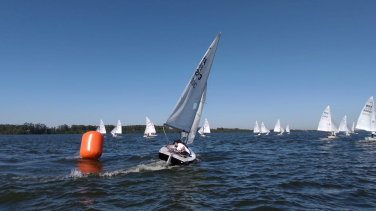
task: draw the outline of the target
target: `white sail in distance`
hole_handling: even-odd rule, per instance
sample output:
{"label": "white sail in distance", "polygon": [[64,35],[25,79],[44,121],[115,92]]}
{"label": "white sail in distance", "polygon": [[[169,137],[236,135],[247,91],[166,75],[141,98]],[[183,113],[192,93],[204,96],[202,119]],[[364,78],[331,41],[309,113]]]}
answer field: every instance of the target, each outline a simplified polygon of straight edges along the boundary
{"label": "white sail in distance", "polygon": [[102,134],[106,134],[106,131],[104,123],[101,119],[100,121],[100,125],[97,129],[96,131],[101,133]]}
{"label": "white sail in distance", "polygon": [[334,132],[338,132],[338,129],[331,117],[330,106],[327,106],[327,107],[324,111],[321,117],[318,128],[317,130],[320,131]]}
{"label": "white sail in distance", "polygon": [[118,120],[115,133],[118,134],[122,134],[122,126],[120,120]]}
{"label": "white sail in distance", "polygon": [[191,129],[196,116],[197,111],[204,91],[213,61],[220,37],[220,32],[212,43],[200,62],[194,73],[183,92],[169,117],[166,122],[166,125],[180,130],[189,133]]}
{"label": "white sail in distance", "polygon": [[275,126],[273,131],[276,132],[281,132],[281,129],[280,120],[278,119]]}
{"label": "white sail in distance", "polygon": [[355,132],[354,127],[355,129],[355,122],[353,122],[351,132],[352,133],[354,134]]}
{"label": "white sail in distance", "polygon": [[286,127],[286,131],[289,135],[290,131],[290,128],[288,124]]}
{"label": "white sail in distance", "polygon": [[254,127],[253,133],[260,133],[260,129],[257,121],[256,120]]}
{"label": "white sail in distance", "polygon": [[262,121],[261,128],[261,133],[269,133],[270,131],[270,130],[266,128],[263,122]]}
{"label": "white sail in distance", "polygon": [[340,132],[346,132],[350,133],[351,132],[347,125],[347,119],[346,114],[340,123],[339,128],[338,128]]}
{"label": "white sail in distance", "polygon": [[152,123],[148,117],[146,117],[146,127],[144,133],[146,136],[150,136],[155,134],[156,132],[154,124]]}
{"label": "white sail in distance", "polygon": [[210,129],[210,127],[207,119],[205,117],[205,122],[203,127],[204,127],[203,133],[204,132],[206,134],[211,132]]}
{"label": "white sail in distance", "polygon": [[358,121],[356,127],[356,129],[364,130],[374,132],[372,131],[376,131],[375,113],[374,106],[374,101],[373,96],[371,96],[364,106],[359,116]]}

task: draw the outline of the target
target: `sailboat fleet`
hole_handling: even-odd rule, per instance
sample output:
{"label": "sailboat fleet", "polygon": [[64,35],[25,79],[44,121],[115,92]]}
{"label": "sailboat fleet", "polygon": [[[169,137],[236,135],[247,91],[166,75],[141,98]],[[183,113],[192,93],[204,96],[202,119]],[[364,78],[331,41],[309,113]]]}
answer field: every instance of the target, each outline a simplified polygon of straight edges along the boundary
{"label": "sailboat fleet", "polygon": [[[261,124],[261,130],[258,124],[258,121],[256,121],[254,126],[253,133],[257,133],[257,136],[261,136],[264,132],[266,134],[264,135],[269,135],[270,131],[271,130],[267,129],[263,122]],[[275,125],[273,132],[279,133],[276,135],[282,136],[285,131],[283,127],[282,127],[279,119],[278,119]],[[290,129],[288,124],[286,127],[286,133],[289,134],[290,134]]]}
{"label": "sailboat fleet", "polygon": [[[214,40],[204,55],[190,80],[181,95],[167,120],[164,126],[175,129],[180,130],[180,140],[175,140],[174,145],[163,145],[159,151],[159,158],[171,165],[175,165],[188,164],[192,162],[196,159],[196,155],[189,146],[194,141],[197,131],[202,137],[206,137],[210,132],[209,122],[206,118],[203,126],[198,129],[198,125],[200,121],[206,98],[207,82],[216,51],[219,41],[221,33],[219,33]],[[375,134],[376,130],[376,114],[374,110],[374,101],[372,95],[364,106],[359,116],[356,126],[354,121],[350,130],[347,123],[347,116],[344,116],[338,128],[332,118],[330,106],[326,107],[321,116],[317,130],[327,132],[327,138],[333,139],[338,138],[335,134],[342,132],[347,136],[355,133],[354,128],[367,131],[372,132],[372,137],[367,137],[366,140],[376,140]],[[144,134],[145,138],[157,136],[154,124],[146,116],[146,126]],[[260,128],[257,120],[252,131],[260,137],[262,134],[269,135],[270,131],[262,121]],[[281,124],[281,122],[279,118],[274,127],[274,132],[281,136],[285,133],[290,134],[290,126],[287,124],[285,130]],[[122,132],[122,127],[119,119],[118,124],[110,133],[115,137]],[[106,132],[103,121],[100,119],[100,125],[96,130],[104,135]],[[185,150],[185,155],[181,152]],[[178,152],[179,146],[181,151]]]}

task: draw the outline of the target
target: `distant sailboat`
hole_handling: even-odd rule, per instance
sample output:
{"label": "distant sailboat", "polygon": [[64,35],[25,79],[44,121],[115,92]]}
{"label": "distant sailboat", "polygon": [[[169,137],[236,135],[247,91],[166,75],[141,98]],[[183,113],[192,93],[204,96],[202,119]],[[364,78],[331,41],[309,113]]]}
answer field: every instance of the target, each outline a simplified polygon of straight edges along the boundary
{"label": "distant sailboat", "polygon": [[122,128],[120,120],[118,120],[117,125],[111,132],[112,136],[115,137],[120,137],[118,138],[122,137],[117,135],[119,134],[122,134]]}
{"label": "distant sailboat", "polygon": [[354,130],[355,126],[355,122],[353,122],[351,132],[353,134],[358,134],[354,132],[356,131]]}
{"label": "distant sailboat", "polygon": [[97,127],[96,131],[101,133],[102,134],[106,134],[106,131],[104,123],[101,119],[100,121],[100,125],[101,126]]}
{"label": "distant sailboat", "polygon": [[261,132],[257,121],[256,121],[254,126],[254,130],[253,133],[258,133],[256,134],[261,135]]}
{"label": "distant sailboat", "polygon": [[168,164],[175,165],[189,164],[196,159],[196,154],[188,147],[194,140],[206,98],[207,81],[218,44],[220,36],[220,33],[219,33],[201,60],[195,72],[189,81],[173,110],[165,125],[179,130],[181,133],[181,140],[180,147],[183,143],[185,152],[189,151],[188,156],[176,151],[173,145],[163,146],[159,151],[159,159],[167,161]]}
{"label": "distant sailboat", "polygon": [[350,136],[351,131],[350,130],[347,125],[347,118],[345,115],[344,117],[340,123],[338,130],[339,128],[339,132],[345,132],[346,137],[347,136]]}
{"label": "distant sailboat", "polygon": [[209,124],[206,118],[205,117],[205,121],[204,126],[199,129],[198,132],[202,137],[206,137],[206,134],[211,133]]}
{"label": "distant sailboat", "polygon": [[327,107],[324,111],[321,117],[318,127],[317,131],[324,131],[328,132],[328,138],[336,138],[338,137],[334,134],[339,131],[338,130],[338,129],[331,117],[330,106],[327,106]]}
{"label": "distant sailboat", "polygon": [[144,137],[153,137],[157,136],[156,133],[155,127],[153,123],[154,122],[149,121],[151,120],[147,118],[149,117],[146,117],[146,126],[144,134],[143,138]]}
{"label": "distant sailboat", "polygon": [[288,124],[286,127],[286,133],[289,134],[290,134],[290,128]]}
{"label": "distant sailboat", "polygon": [[356,128],[357,129],[368,131],[372,133],[372,136],[370,137],[366,137],[365,140],[376,140],[375,134],[376,128],[376,123],[375,118],[376,120],[376,114],[374,108],[374,101],[373,96],[371,96],[364,106],[359,116]]}
{"label": "distant sailboat", "polygon": [[270,132],[270,130],[266,128],[263,122],[262,121],[261,128],[261,133],[266,133],[267,136]]}
{"label": "distant sailboat", "polygon": [[280,133],[277,135],[283,135],[284,131],[284,130],[280,123],[280,120],[278,119],[273,131],[276,132]]}

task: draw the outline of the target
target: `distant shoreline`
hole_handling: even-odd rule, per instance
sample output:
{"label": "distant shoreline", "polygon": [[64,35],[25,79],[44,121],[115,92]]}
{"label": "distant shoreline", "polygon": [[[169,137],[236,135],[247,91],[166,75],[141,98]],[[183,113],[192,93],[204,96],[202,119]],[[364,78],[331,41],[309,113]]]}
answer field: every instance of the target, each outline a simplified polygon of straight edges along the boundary
{"label": "distant shoreline", "polygon": [[[48,127],[44,124],[38,123],[37,124],[31,123],[25,123],[21,125],[13,124],[0,124],[0,135],[13,135],[44,134],[82,134],[88,131],[95,131],[98,126],[94,125],[72,125],[70,126],[65,124],[54,127]],[[220,127],[215,129],[213,127],[211,130],[212,133],[253,133],[253,130],[248,129],[230,128],[226,128]],[[145,129],[145,125],[127,125],[122,127],[123,134],[131,134],[144,133]],[[166,133],[179,133],[179,131],[174,129],[164,127]],[[316,132],[316,130],[291,130],[291,132]],[[163,126],[159,126],[155,126],[157,133],[163,133]],[[112,130],[116,125],[106,125],[105,127],[108,132]]]}

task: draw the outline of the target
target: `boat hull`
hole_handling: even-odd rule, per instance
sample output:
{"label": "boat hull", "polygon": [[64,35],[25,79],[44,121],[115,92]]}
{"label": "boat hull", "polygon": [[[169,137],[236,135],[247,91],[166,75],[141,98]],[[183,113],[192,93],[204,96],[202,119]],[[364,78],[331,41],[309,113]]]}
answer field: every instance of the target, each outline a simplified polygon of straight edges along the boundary
{"label": "boat hull", "polygon": [[365,137],[365,140],[372,140],[376,141],[376,137],[371,138],[373,137]]}
{"label": "boat hull", "polygon": [[194,152],[190,149],[191,151],[191,155],[189,156],[185,156],[172,150],[165,146],[159,150],[159,157],[161,160],[168,161],[168,160],[171,154],[171,159],[170,161],[171,165],[187,165],[193,162],[196,158],[196,156]]}

